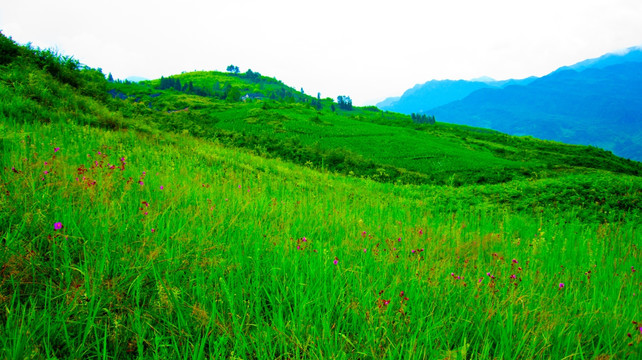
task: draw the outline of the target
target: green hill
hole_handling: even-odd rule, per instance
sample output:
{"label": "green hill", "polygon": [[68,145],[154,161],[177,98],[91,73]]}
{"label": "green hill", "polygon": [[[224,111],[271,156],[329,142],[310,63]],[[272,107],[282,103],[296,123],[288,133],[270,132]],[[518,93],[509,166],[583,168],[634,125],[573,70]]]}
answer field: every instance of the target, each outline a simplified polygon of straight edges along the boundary
{"label": "green hill", "polygon": [[[640,260],[641,198],[640,165],[598,149],[510,136],[488,130],[441,124],[414,124],[408,116],[366,108],[355,108],[302,94],[269,77],[209,72],[188,73],[137,84],[108,82],[100,70],[82,68],[75,59],[18,45],[0,35],[0,353],[2,358],[213,358],[275,359],[280,358],[638,358],[642,353]],[[246,93],[263,94],[263,100],[240,101]]]}

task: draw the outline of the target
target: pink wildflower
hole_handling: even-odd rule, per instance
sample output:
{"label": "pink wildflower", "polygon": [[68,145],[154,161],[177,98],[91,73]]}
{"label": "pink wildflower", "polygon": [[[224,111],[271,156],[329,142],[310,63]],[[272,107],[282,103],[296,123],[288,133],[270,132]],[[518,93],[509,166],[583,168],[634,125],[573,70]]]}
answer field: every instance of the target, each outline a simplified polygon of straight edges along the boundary
{"label": "pink wildflower", "polygon": [[160,185],[160,190],[163,190],[164,189],[163,185]]}
{"label": "pink wildflower", "polygon": [[54,230],[58,230],[62,228],[63,226],[61,222],[57,222],[55,223],[54,224]]}
{"label": "pink wildflower", "polygon": [[338,259],[336,256],[333,262],[334,265],[338,265]]}
{"label": "pink wildflower", "polygon": [[153,228],[151,228],[151,232],[154,233],[156,230]]}
{"label": "pink wildflower", "polygon": [[559,289],[561,289],[565,287],[565,284],[564,283],[560,283],[559,285]]}

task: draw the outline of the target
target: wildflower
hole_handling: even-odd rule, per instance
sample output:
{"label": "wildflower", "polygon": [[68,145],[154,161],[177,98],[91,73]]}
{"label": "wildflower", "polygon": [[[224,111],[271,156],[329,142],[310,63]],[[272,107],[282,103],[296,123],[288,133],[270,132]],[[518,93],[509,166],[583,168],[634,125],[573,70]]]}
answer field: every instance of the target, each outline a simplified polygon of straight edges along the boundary
{"label": "wildflower", "polygon": [[514,275],[511,275],[511,279],[516,279],[516,275],[512,274]]}
{"label": "wildflower", "polygon": [[141,186],[145,184],[144,183],[141,179],[139,182],[139,183]]}
{"label": "wildflower", "polygon": [[489,273],[488,271],[486,275],[490,277],[491,275],[490,271]]}
{"label": "wildflower", "polygon": [[421,228],[419,231],[420,236],[421,235],[423,234],[423,230]]}
{"label": "wildflower", "polygon": [[45,160],[44,165],[48,165],[48,164]]}
{"label": "wildflower", "polygon": [[479,283],[481,283],[483,281],[483,277],[479,279],[478,282]]}
{"label": "wildflower", "polygon": [[384,300],[384,305],[386,305],[387,306],[390,302],[390,300]]}
{"label": "wildflower", "polygon": [[298,244],[297,246],[297,250],[300,250],[300,246]]}
{"label": "wildflower", "polygon": [[519,262],[515,259],[513,259],[512,262],[513,264],[517,264]]}
{"label": "wildflower", "polygon": [[151,232],[154,233],[156,230],[153,228],[151,228]]}
{"label": "wildflower", "polygon": [[336,256],[333,262],[334,265],[338,265],[338,259]]}
{"label": "wildflower", "polygon": [[238,185],[239,190],[241,187],[241,185]]}
{"label": "wildflower", "polygon": [[565,284],[564,283],[560,283],[559,285],[559,289],[561,289],[565,287]]}
{"label": "wildflower", "polygon": [[44,172],[45,175],[49,173],[46,169]]}
{"label": "wildflower", "polygon": [[367,232],[365,231],[362,232],[362,237],[365,237],[367,234]]}
{"label": "wildflower", "polygon": [[54,150],[54,152],[57,152],[61,149],[59,147],[55,147]]}
{"label": "wildflower", "polygon": [[63,226],[61,222],[57,222],[55,223],[54,224],[54,230],[58,230],[62,228]]}
{"label": "wildflower", "polygon": [[398,238],[398,242],[401,242],[401,238],[402,237]]}
{"label": "wildflower", "polygon": [[306,237],[303,237],[302,240],[303,242],[307,242],[307,241]]}
{"label": "wildflower", "polygon": [[164,189],[163,185],[160,185],[160,190],[163,190]]}
{"label": "wildflower", "polygon": [[403,297],[404,293],[404,291],[401,291],[399,295],[401,297]]}
{"label": "wildflower", "polygon": [[363,252],[366,253],[367,251],[366,247],[365,249],[364,247]]}
{"label": "wildflower", "polygon": [[413,250],[411,250],[412,253],[416,253],[415,252],[414,248]]}

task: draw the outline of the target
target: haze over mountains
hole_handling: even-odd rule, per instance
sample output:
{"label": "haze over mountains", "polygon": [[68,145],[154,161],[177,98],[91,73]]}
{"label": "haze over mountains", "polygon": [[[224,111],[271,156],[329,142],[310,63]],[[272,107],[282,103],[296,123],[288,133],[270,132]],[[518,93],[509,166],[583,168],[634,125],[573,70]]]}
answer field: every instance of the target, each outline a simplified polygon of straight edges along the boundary
{"label": "haze over mountains", "polygon": [[642,160],[642,90],[642,48],[631,48],[621,53],[606,55],[561,68],[541,78],[531,78],[520,80],[496,81],[433,80],[408,90],[398,100],[388,99],[378,104],[381,109],[408,113],[423,113],[436,116],[437,121],[489,128],[515,135],[528,135],[543,139],[597,146],[611,151],[617,155],[636,160]]}

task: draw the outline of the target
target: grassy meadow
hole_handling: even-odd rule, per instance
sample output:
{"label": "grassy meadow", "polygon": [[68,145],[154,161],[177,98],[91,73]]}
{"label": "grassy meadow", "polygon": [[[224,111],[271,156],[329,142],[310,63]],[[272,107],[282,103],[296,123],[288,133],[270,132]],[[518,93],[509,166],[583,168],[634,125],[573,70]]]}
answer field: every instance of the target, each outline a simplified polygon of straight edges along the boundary
{"label": "grassy meadow", "polygon": [[[638,165],[593,148],[570,146],[439,124],[432,127],[383,123],[380,113],[356,108],[354,113],[324,110],[317,121],[306,104],[278,102],[237,103],[165,91],[159,98],[203,104],[199,111],[172,113],[141,102],[106,97],[110,85],[94,78],[95,70],[69,70],[70,79],[38,64],[42,52],[20,47],[15,61],[0,63],[0,358],[14,359],[616,359],[642,358],[641,212],[642,186]],[[366,133],[379,133],[419,143],[435,140],[449,171],[393,160],[395,154],[358,141]],[[341,138],[341,131],[325,134],[335,140],[314,145],[312,130],[324,125],[362,135]],[[283,133],[246,115],[256,108],[272,113],[267,122],[281,120]],[[371,176],[370,169],[399,173],[394,179]],[[293,140],[296,133],[300,153],[283,152]],[[396,153],[400,159],[413,155],[408,149]],[[502,169],[514,169],[509,178],[502,178]],[[141,89],[148,85],[116,84]],[[225,123],[248,126],[243,131]]]}

